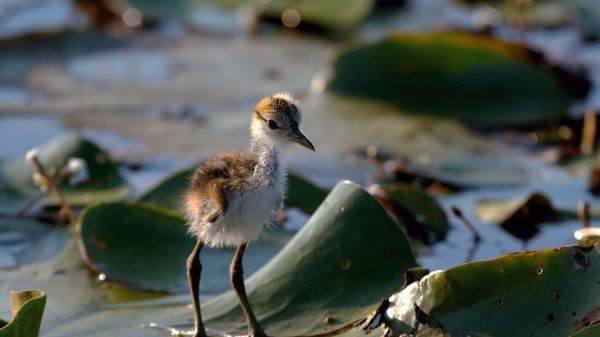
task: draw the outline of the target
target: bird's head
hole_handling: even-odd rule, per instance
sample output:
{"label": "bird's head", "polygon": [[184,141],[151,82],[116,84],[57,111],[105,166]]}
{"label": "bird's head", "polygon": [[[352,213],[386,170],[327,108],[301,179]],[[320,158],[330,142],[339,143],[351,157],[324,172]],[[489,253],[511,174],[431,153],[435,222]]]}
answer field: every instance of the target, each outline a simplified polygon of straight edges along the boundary
{"label": "bird's head", "polygon": [[261,140],[270,142],[276,145],[285,145],[294,142],[313,151],[315,150],[311,142],[303,135],[299,129],[301,121],[301,113],[291,96],[286,93],[280,93],[264,98],[255,106],[253,113],[251,129],[253,137]]}

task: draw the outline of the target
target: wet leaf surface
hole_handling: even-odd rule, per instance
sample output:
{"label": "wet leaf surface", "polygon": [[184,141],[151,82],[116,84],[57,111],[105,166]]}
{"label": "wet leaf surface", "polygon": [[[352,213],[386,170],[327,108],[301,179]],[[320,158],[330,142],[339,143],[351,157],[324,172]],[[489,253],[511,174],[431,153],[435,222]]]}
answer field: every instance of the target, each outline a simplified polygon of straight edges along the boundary
{"label": "wet leaf surface", "polygon": [[12,292],[10,294],[11,310],[13,314],[13,318],[10,322],[0,319],[0,336],[5,337],[14,337],[18,336],[37,337],[40,331],[40,327],[46,303],[46,296],[44,292],[40,290],[26,290],[28,291]]}
{"label": "wet leaf surface", "polygon": [[[432,273],[393,297],[393,310],[389,311],[390,325],[396,334],[416,330],[417,323],[413,302],[422,310],[436,319],[447,333],[459,336],[473,334],[500,336],[564,336],[575,332],[578,323],[589,319],[589,312],[600,305],[600,291],[597,284],[600,269],[593,267],[600,262],[600,246],[574,246],[530,252],[514,253],[491,260],[471,263]],[[494,317],[493,323],[486,318]],[[430,328],[420,327],[426,331]]]}
{"label": "wet leaf surface", "polygon": [[341,51],[335,62],[335,74],[329,85],[330,90],[348,95],[371,98],[396,104],[406,111],[459,119],[480,126],[519,125],[555,119],[564,113],[571,99],[568,94],[560,89],[559,84],[552,74],[538,67],[531,51],[522,45],[502,41],[487,37],[457,33],[398,33],[374,44],[349,47]]}

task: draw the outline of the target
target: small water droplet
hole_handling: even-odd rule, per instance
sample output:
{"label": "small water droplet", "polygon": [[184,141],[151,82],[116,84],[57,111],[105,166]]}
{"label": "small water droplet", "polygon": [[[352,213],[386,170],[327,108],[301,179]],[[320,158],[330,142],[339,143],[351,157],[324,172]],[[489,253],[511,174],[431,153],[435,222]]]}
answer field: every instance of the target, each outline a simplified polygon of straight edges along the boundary
{"label": "small water droplet", "polygon": [[102,273],[98,275],[98,279],[101,283],[102,282],[106,280],[106,274]]}
{"label": "small water droplet", "polygon": [[543,273],[544,270],[542,266],[537,266],[535,272],[538,275],[544,274]]}
{"label": "small water droplet", "polygon": [[503,299],[498,299],[497,302],[498,305],[501,306],[504,304]]}

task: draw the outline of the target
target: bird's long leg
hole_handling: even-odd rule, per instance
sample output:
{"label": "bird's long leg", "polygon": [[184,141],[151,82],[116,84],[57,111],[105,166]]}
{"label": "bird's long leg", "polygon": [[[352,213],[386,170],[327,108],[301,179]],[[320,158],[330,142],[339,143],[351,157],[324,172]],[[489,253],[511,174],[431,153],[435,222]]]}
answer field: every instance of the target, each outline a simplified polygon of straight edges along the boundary
{"label": "bird's long leg", "polygon": [[242,260],[247,244],[248,243],[242,243],[237,249],[230,266],[230,270],[231,284],[238,296],[242,310],[248,325],[248,331],[249,337],[265,337],[267,336],[261,327],[256,318],[250,305],[246,294],[243,273]]}
{"label": "bird's long leg", "polygon": [[189,289],[192,297],[192,301],[194,309],[194,337],[207,337],[202,319],[199,298],[199,287],[202,268],[199,258],[200,252],[204,245],[202,241],[198,240],[194,248],[188,258],[186,264]]}

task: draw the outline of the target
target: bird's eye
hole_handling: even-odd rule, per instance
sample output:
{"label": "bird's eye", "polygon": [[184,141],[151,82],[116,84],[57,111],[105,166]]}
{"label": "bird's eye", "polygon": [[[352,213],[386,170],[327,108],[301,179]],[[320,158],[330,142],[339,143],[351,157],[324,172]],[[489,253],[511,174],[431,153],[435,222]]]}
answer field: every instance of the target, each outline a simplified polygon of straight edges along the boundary
{"label": "bird's eye", "polygon": [[277,123],[271,119],[268,119],[267,123],[269,128],[272,129],[277,129],[278,127]]}

